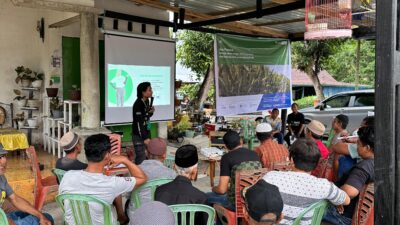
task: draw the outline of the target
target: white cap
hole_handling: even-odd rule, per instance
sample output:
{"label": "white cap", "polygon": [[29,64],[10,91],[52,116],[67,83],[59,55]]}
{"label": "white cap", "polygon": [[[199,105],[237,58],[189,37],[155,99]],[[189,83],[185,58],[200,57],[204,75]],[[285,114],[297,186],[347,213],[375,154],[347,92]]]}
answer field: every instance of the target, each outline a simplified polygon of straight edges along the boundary
{"label": "white cap", "polygon": [[260,123],[262,124],[258,124],[256,128],[256,132],[259,133],[267,133],[272,131],[272,128],[270,124],[268,123]]}

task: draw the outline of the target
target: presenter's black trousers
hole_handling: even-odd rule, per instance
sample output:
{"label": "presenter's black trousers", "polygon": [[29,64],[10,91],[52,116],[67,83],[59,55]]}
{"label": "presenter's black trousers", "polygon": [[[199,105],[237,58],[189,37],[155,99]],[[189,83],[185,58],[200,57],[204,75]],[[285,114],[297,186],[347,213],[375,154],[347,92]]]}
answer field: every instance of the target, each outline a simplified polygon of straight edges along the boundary
{"label": "presenter's black trousers", "polygon": [[134,148],[135,154],[135,159],[134,161],[136,165],[140,165],[146,158],[146,154],[145,153],[146,147],[144,143],[144,141],[141,137],[137,135],[133,135],[132,139],[133,141]]}

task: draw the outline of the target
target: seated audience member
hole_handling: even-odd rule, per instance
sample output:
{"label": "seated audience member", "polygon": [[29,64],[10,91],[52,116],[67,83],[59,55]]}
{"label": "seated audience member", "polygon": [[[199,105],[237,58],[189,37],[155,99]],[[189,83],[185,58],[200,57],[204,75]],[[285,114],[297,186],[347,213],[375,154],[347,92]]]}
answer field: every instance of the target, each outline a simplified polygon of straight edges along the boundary
{"label": "seated audience member", "polygon": [[[161,138],[154,138],[150,140],[150,141],[147,147],[146,154],[148,159],[143,161],[139,166],[147,176],[149,180],[164,178],[173,179],[177,176],[176,175],[175,171],[163,165],[164,160],[166,159],[167,151],[167,145],[165,140]],[[151,194],[149,189],[141,191],[140,195],[142,204],[151,200]],[[129,204],[129,210],[131,216],[135,209],[133,204]]]}
{"label": "seated audience member", "polygon": [[329,206],[322,221],[335,225],[350,225],[352,222],[352,217],[354,213],[356,205],[358,201],[359,195],[363,188],[366,184],[374,182],[375,177],[374,170],[374,138],[375,140],[374,127],[372,126],[370,127],[363,127],[358,130],[359,139],[357,143],[357,150],[359,155],[363,160],[356,165],[337,182],[337,185],[341,187],[341,189],[347,193],[351,199],[350,205],[346,206],[338,206],[340,207]]}
{"label": "seated audience member", "polygon": [[283,144],[283,141],[284,137],[281,131],[282,129],[282,121],[280,117],[279,116],[279,109],[275,108],[272,111],[271,115],[265,118],[265,122],[269,123],[272,127],[273,131],[273,137],[276,138],[279,144]]}
{"label": "seated audience member", "polygon": [[[69,171],[64,175],[59,188],[59,194],[81,194],[90,195],[105,201],[110,204],[123,193],[127,192],[131,192],[133,188],[138,187],[147,181],[147,177],[141,169],[124,156],[114,155],[111,154],[111,145],[109,137],[103,134],[97,134],[87,138],[84,145],[85,147],[85,154],[88,161],[88,167],[84,170]],[[105,167],[114,167],[120,164],[125,165],[132,177],[107,176],[103,174]],[[96,204],[90,205],[93,225],[98,225],[103,224],[103,209]],[[79,225],[74,222],[71,208],[69,206],[68,201],[65,204],[65,216],[66,222],[70,225]],[[126,224],[128,219],[125,215],[121,203],[121,207],[116,207],[118,218],[120,224]],[[116,222],[115,216],[112,217],[114,225]]]}
{"label": "seated audience member", "polygon": [[[160,186],[156,189],[155,196],[155,200],[162,202],[168,205],[181,204],[206,204],[207,197],[205,193],[202,192],[193,186],[191,182],[197,178],[198,166],[198,157],[197,148],[193,145],[184,145],[179,148],[176,152],[175,159],[175,168],[177,172],[178,176],[171,182]],[[201,214],[197,214],[195,220],[195,225],[202,225],[206,224],[207,216]]]}
{"label": "seated audience member", "polygon": [[289,131],[284,138],[288,145],[289,147],[291,144],[291,138],[300,138],[304,137],[305,120],[304,115],[298,111],[298,105],[297,103],[293,103],[291,107],[292,111],[292,113],[288,115],[287,122]]}
{"label": "seated audience member", "polygon": [[257,117],[255,120],[256,124],[259,124],[263,122],[263,118],[261,117]]}
{"label": "seated audience member", "polygon": [[212,205],[217,203],[230,210],[235,211],[235,206],[234,201],[228,199],[227,193],[229,188],[230,179],[235,179],[231,177],[232,169],[237,166],[244,162],[251,161],[255,161],[260,162],[260,158],[255,152],[243,147],[243,142],[238,133],[234,131],[228,131],[223,137],[224,144],[228,150],[228,153],[224,154],[221,159],[220,168],[220,180],[218,186],[214,186],[212,189],[212,192],[207,193],[207,204]]}
{"label": "seated audience member", "polygon": [[0,207],[2,207],[5,200],[7,200],[18,210],[7,214],[7,218],[10,225],[27,225],[25,224],[34,225],[53,225],[54,223],[52,216],[46,213],[42,213],[37,210],[27,201],[15,193],[9,184],[5,176],[6,169],[7,165],[7,160],[6,156],[8,152],[4,150],[2,145],[0,143],[0,194],[1,192],[0,201]]}
{"label": "seated audience member", "polygon": [[324,135],[325,130],[325,126],[320,122],[316,120],[312,120],[306,127],[305,129],[306,137],[314,141],[317,145],[321,154],[321,156],[323,159],[327,159],[329,155],[329,151],[327,147],[325,146],[321,140],[323,135]]}
{"label": "seated audience member", "polygon": [[270,124],[266,123],[262,123],[256,126],[256,135],[260,142],[260,146],[256,148],[256,152],[260,157],[264,168],[272,168],[273,164],[288,161],[289,154],[287,148],[283,145],[276,143],[273,139],[273,130]]}
{"label": "seated audience member", "polygon": [[252,186],[244,188],[242,192],[242,196],[245,201],[244,214],[247,221],[249,225],[268,225],[279,224],[283,217],[282,213],[283,207],[283,201],[281,196],[277,187],[268,183],[262,179]]}
{"label": "seated audience member", "polygon": [[332,127],[334,134],[329,147],[338,143],[342,141],[337,138],[348,136],[348,133],[346,129],[349,121],[349,118],[345,115],[341,114],[336,116],[332,123]]}
{"label": "seated audience member", "polygon": [[[296,218],[304,209],[321,200],[328,200],[334,205],[347,205],[351,202],[349,196],[342,190],[337,187],[326,179],[314,177],[310,174],[316,167],[319,161],[321,154],[315,142],[310,139],[299,139],[290,147],[290,157],[294,163],[293,171],[270,171],[262,178],[267,182],[278,187],[284,203],[284,208],[283,210],[284,218],[279,224],[292,224]],[[305,225],[311,223],[312,212],[302,218],[301,224]]]}
{"label": "seated audience member", "polygon": [[66,156],[61,158],[57,160],[56,164],[56,168],[59,169],[67,171],[72,170],[82,170],[87,168],[87,164],[82,162],[77,159],[78,156],[81,152],[81,146],[78,135],[71,131],[67,133],[60,139],[60,144],[62,149],[63,149],[66,154]]}
{"label": "seated audience member", "polygon": [[[333,166],[333,172],[335,176],[339,179],[355,165],[359,161],[363,159],[358,155],[357,146],[357,142],[358,138],[350,138],[348,139],[344,139],[344,141],[331,146],[330,148],[334,154]],[[365,117],[361,123],[360,127],[367,127],[374,126],[374,116]],[[353,132],[353,136],[357,136],[357,131]]]}
{"label": "seated audience member", "polygon": [[148,202],[144,204],[138,209],[136,211],[132,216],[130,222],[131,225],[175,225],[175,219],[174,214],[170,208],[168,206],[161,202],[155,201],[151,202]]}

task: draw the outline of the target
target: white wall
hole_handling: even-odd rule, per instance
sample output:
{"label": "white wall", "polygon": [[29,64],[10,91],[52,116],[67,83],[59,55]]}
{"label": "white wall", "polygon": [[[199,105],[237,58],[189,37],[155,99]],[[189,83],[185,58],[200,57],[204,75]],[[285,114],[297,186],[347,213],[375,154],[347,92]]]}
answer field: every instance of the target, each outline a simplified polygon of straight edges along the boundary
{"label": "white wall", "polygon": [[[76,13],[72,13],[49,10],[19,7],[14,6],[10,0],[0,0],[0,26],[1,30],[0,35],[0,102],[11,103],[14,97],[13,89],[17,89],[20,87],[14,82],[16,75],[14,69],[18,66],[22,65],[36,71],[45,73],[45,80],[43,90],[47,87],[51,76],[55,72],[62,75],[62,67],[58,70],[50,66],[51,56],[55,50],[58,50],[61,57],[62,51],[62,36],[75,37],[79,37],[80,33],[80,26],[79,21],[73,24],[62,28],[51,29],[47,27],[51,24],[77,15]],[[131,2],[124,0],[101,0],[96,2],[96,7],[140,16],[144,16],[156,19],[168,20],[168,12],[151,8],[144,6],[137,6]],[[45,41],[43,43],[36,28],[37,21],[43,17],[45,21]],[[41,143],[41,130],[34,131],[34,143]],[[119,31],[127,32],[127,21],[119,21]],[[169,36],[168,28],[160,28],[160,36],[165,37]],[[141,24],[133,23],[134,33],[141,33]],[[105,19],[105,29],[112,29],[112,19]],[[154,35],[154,26],[147,25],[147,35]],[[42,99],[46,96],[45,91],[42,91],[41,96],[34,97]],[[102,38],[102,34],[99,34],[99,38]],[[39,117],[43,114],[37,114]]]}

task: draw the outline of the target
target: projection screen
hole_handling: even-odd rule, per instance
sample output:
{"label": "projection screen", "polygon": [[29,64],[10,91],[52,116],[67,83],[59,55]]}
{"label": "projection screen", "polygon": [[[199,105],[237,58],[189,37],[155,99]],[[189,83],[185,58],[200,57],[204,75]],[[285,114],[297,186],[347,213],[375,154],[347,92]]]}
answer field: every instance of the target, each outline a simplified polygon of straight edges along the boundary
{"label": "projection screen", "polygon": [[105,124],[121,124],[132,123],[132,107],[137,97],[136,89],[138,84],[146,81],[151,83],[153,92],[155,112],[151,120],[158,121],[173,120],[174,116],[174,96],[175,91],[174,87],[175,75],[175,41],[170,39],[161,39],[144,36],[127,36],[116,34],[105,33],[105,71],[106,75],[105,80]]}

